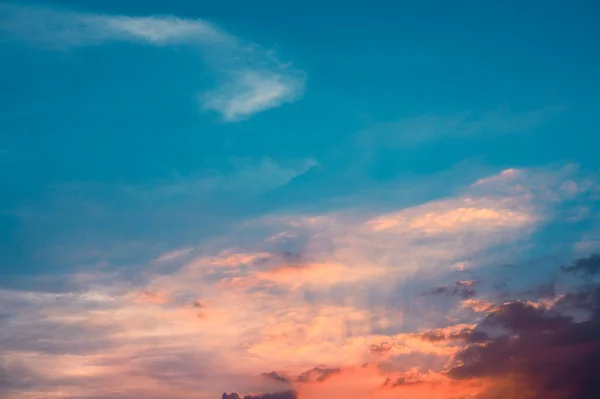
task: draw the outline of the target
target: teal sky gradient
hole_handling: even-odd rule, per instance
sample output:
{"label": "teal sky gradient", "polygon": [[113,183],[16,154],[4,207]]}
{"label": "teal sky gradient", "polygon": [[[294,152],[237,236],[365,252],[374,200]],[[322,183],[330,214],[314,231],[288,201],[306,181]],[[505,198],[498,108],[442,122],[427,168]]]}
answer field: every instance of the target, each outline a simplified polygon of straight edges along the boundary
{"label": "teal sky gradient", "polygon": [[[257,292],[307,307],[350,302],[371,314],[397,305],[409,312],[402,323],[377,332],[388,334],[437,327],[455,310],[450,304],[421,304],[429,309],[447,305],[447,314],[433,312],[427,320],[411,317],[422,293],[448,279],[483,281],[477,291],[485,301],[527,297],[533,288],[556,281],[556,267],[600,250],[599,189],[600,105],[600,6],[592,0],[502,1],[274,1],[102,0],[42,1],[0,2],[0,275],[0,294],[19,304],[21,293],[101,292],[114,299],[172,284],[181,302],[193,297],[186,279],[198,278],[198,291],[219,303],[223,283],[253,278],[265,284],[243,291],[248,304]],[[289,288],[284,277],[269,277],[277,265],[299,259],[326,269]],[[185,274],[194,265],[233,264],[231,273],[216,269],[196,278]],[[231,376],[219,375],[205,397],[225,389]],[[245,380],[230,388],[242,392],[268,389]],[[261,253],[239,261],[227,256],[239,253]],[[280,361],[261,354],[267,365],[280,366]],[[219,358],[227,370],[232,354]],[[254,325],[237,313],[234,321]],[[391,284],[380,290],[375,282]]]}

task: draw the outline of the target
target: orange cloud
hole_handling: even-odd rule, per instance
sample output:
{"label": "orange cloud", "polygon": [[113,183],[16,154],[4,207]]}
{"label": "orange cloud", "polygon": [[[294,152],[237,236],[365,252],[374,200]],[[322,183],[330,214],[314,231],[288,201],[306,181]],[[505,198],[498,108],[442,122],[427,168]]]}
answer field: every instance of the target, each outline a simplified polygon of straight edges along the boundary
{"label": "orange cloud", "polygon": [[[517,211],[509,209],[477,207],[473,206],[481,202],[483,206],[485,201],[469,198],[465,198],[454,203],[442,202],[420,207],[423,209],[416,209],[390,214],[372,219],[368,223],[375,232],[396,228],[400,228],[426,234],[438,234],[455,232],[467,229],[473,229],[485,231],[500,228],[512,228],[524,226],[535,221],[534,216],[522,211]],[[457,207],[447,209],[448,205],[453,205]]]}
{"label": "orange cloud", "polygon": [[[181,263],[181,267],[167,274],[145,272],[142,284],[126,284],[116,276],[79,278],[87,292],[65,295],[0,291],[0,302],[24,304],[11,313],[12,321],[1,325],[0,338],[19,340],[10,351],[0,349],[1,362],[21,365],[42,381],[64,381],[57,389],[32,388],[30,397],[138,396],[207,399],[219,398],[223,391],[256,392],[284,392],[291,383],[301,399],[467,398],[498,386],[516,391],[524,385],[507,375],[452,379],[445,368],[467,345],[465,341],[479,320],[491,314],[499,305],[476,296],[459,302],[448,301],[437,307],[417,296],[434,286],[433,278],[453,273],[451,284],[472,285],[470,272],[477,269],[481,257],[498,244],[521,243],[545,215],[527,195],[526,172],[509,171],[492,180],[476,182],[478,193],[469,191],[463,195],[378,214],[355,211],[336,212],[320,215],[277,215],[253,220],[203,247],[202,255],[187,263],[186,256],[200,249],[172,251],[157,260]],[[321,363],[342,371],[322,380],[309,374],[308,382],[264,382],[260,374],[274,370],[295,376]],[[277,254],[280,246],[302,236],[302,261],[295,265]],[[554,306],[571,297],[527,302],[527,306],[538,310]],[[522,186],[507,194],[490,192],[490,186],[515,182]],[[53,335],[35,336],[36,331],[54,331]],[[567,185],[565,191],[574,192],[574,185]],[[18,399],[28,396],[9,393]],[[247,248],[239,246],[251,240]]]}
{"label": "orange cloud", "polygon": [[147,291],[144,291],[138,295],[134,298],[134,302],[140,304],[145,303],[160,304],[164,304],[168,302],[169,298],[167,294],[163,293],[155,293]]}
{"label": "orange cloud", "polygon": [[294,384],[294,388],[298,391],[300,399],[328,399],[332,398],[357,399],[395,399],[399,398],[408,399],[441,399],[474,398],[479,394],[488,390],[491,382],[484,379],[476,379],[469,381],[454,381],[440,373],[411,371],[398,374],[388,374],[379,367],[372,365],[360,366],[345,368],[324,381],[308,384]]}
{"label": "orange cloud", "polygon": [[269,281],[287,285],[298,286],[304,284],[322,285],[329,286],[336,284],[350,283],[382,276],[385,272],[385,268],[355,268],[349,267],[341,263],[330,262],[324,263],[313,263],[298,265],[284,265],[255,274],[253,277],[259,280]]}

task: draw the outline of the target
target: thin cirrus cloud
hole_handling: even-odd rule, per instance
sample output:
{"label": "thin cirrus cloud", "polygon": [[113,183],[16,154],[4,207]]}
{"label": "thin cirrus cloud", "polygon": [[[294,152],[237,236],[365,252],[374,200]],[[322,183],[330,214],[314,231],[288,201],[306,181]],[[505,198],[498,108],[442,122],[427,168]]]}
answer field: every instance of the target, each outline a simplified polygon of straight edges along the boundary
{"label": "thin cirrus cloud", "polygon": [[314,167],[318,165],[317,161],[311,158],[292,160],[282,163],[268,157],[264,157],[258,160],[246,158],[235,158],[231,160],[233,170],[228,173],[219,174],[213,173],[196,178],[184,178],[167,183],[148,186],[133,186],[125,187],[124,191],[133,194],[137,193],[143,195],[150,193],[166,195],[188,195],[192,193],[198,196],[206,196],[218,193],[235,193],[242,196],[261,194],[285,185],[295,178],[304,174]]}
{"label": "thin cirrus cloud", "polygon": [[455,139],[467,139],[479,137],[491,137],[508,134],[525,133],[532,131],[541,126],[549,119],[562,111],[562,107],[555,106],[532,110],[524,112],[513,112],[507,109],[501,109],[480,113],[469,112],[445,115],[439,115],[427,114],[392,122],[378,124],[357,134],[354,140],[362,145],[375,146],[380,146],[384,145],[389,148],[409,149],[432,144],[438,141],[449,138]]}
{"label": "thin cirrus cloud", "polygon": [[233,122],[246,119],[252,115],[299,99],[304,92],[305,76],[303,72],[278,59],[273,52],[234,36],[208,21],[197,19],[186,19],[173,16],[152,16],[138,17],[87,13],[29,6],[17,6],[9,4],[0,4],[0,30],[30,42],[56,50],[98,45],[111,42],[128,42],[141,45],[164,46],[178,45],[197,50],[204,62],[211,67],[218,76],[219,86],[206,93],[199,94],[202,109],[218,112],[226,122]]}
{"label": "thin cirrus cloud", "polygon": [[257,160],[246,158],[232,158],[228,164],[231,170],[227,172],[208,171],[199,176],[183,177],[176,177],[167,181],[154,182],[150,184],[128,185],[111,185],[80,182],[76,182],[49,186],[49,191],[60,197],[68,197],[72,199],[92,194],[106,193],[136,200],[142,199],[149,201],[179,196],[196,200],[206,200],[214,197],[219,194],[234,194],[241,199],[262,194],[286,185],[296,178],[306,173],[312,168],[320,164],[312,158],[290,160],[281,163],[267,156]]}
{"label": "thin cirrus cloud", "polygon": [[[116,257],[133,255],[151,259],[157,258],[160,252],[172,252],[174,248],[185,248],[195,243],[201,237],[209,236],[231,223],[239,223],[239,218],[256,212],[258,201],[270,193],[292,182],[319,164],[313,158],[279,160],[267,157],[256,159],[245,157],[233,157],[227,161],[217,164],[218,168],[189,176],[176,175],[168,179],[160,179],[142,184],[108,184],[100,182],[77,181],[47,186],[42,196],[46,201],[39,206],[24,205],[11,211],[27,229],[36,225],[40,234],[53,238],[43,251],[45,256],[58,264],[70,266],[76,257],[80,263],[89,261],[100,253],[104,261],[109,263]],[[71,216],[76,208],[80,224],[77,228],[94,232],[95,242],[73,242],[53,233],[55,226]],[[109,233],[97,226],[107,223],[119,226]],[[160,263],[172,258],[185,257],[185,252],[168,254]],[[142,246],[131,253],[129,245]],[[138,230],[139,225],[144,225],[143,229]],[[153,243],[149,245],[144,240],[148,240]],[[104,198],[115,199],[107,202]]]}
{"label": "thin cirrus cloud", "polygon": [[[570,365],[585,364],[586,353],[598,353],[597,343],[587,342],[585,332],[597,328],[593,291],[588,292],[598,269],[596,258],[585,259],[555,273],[564,281],[583,272],[586,281],[564,284],[557,281],[552,290],[534,290],[541,281],[535,279],[526,292],[506,291],[489,268],[515,259],[515,252],[526,250],[544,225],[564,219],[563,209],[598,197],[598,185],[571,166],[558,170],[508,170],[475,182],[455,196],[383,213],[356,209],[318,214],[280,213],[256,218],[231,229],[225,236],[166,253],[155,261],[172,265],[167,273],[149,269],[134,282],[118,274],[72,275],[79,289],[61,294],[0,290],[4,315],[0,322],[0,377],[8,381],[0,392],[10,398],[21,399],[27,394],[54,397],[236,398],[252,393],[254,398],[289,398],[324,399],[332,396],[352,399],[485,397],[501,384],[519,399],[546,397],[569,398],[574,389],[587,390],[586,376],[575,374],[555,389],[547,384],[553,370],[537,367],[536,357],[547,352],[551,360],[564,351],[547,335],[549,331],[569,346],[568,364],[551,363],[559,371]],[[498,363],[496,354],[506,349],[515,359]],[[529,391],[548,396],[526,396]]]}

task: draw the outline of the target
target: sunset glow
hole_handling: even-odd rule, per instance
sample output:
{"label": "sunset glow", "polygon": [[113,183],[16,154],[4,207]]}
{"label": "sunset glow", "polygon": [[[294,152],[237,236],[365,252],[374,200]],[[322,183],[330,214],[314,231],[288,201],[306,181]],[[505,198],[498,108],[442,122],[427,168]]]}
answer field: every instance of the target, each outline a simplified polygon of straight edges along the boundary
{"label": "sunset glow", "polygon": [[0,205],[0,399],[591,399],[600,397],[600,165],[597,117],[600,61],[597,48],[599,8],[591,2],[435,2],[286,2],[226,0],[222,2],[44,0],[0,2],[0,159],[4,191]]}

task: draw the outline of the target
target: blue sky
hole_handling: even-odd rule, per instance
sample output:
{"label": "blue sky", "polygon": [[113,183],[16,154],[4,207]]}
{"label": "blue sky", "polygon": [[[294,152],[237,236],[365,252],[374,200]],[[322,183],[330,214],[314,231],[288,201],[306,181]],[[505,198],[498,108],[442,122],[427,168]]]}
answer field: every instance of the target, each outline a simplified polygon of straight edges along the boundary
{"label": "blue sky", "polygon": [[[591,254],[600,248],[600,227],[597,214],[600,76],[598,5],[591,1],[349,1],[306,1],[296,4],[278,1],[77,0],[0,2],[0,178],[5,189],[0,197],[0,292],[11,306],[6,317],[43,330],[43,317],[17,320],[21,306],[40,314],[52,312],[26,295],[85,295],[69,301],[81,320],[92,320],[91,308],[108,306],[126,316],[137,303],[148,318],[176,320],[189,335],[194,331],[174,308],[203,296],[228,319],[215,318],[214,330],[234,322],[250,335],[231,336],[232,348],[199,331],[209,344],[190,347],[194,357],[211,356],[222,371],[211,377],[216,383],[194,388],[210,398],[221,391],[266,392],[278,388],[250,377],[289,366],[289,373],[323,364],[357,371],[339,359],[359,359],[356,334],[314,327],[316,343],[268,345],[251,334],[279,329],[268,323],[257,327],[252,320],[283,313],[281,325],[347,313],[364,339],[446,326],[449,315],[475,323],[492,307],[464,316],[449,304],[442,314],[420,294],[447,281],[478,281],[481,302],[525,298],[534,287],[556,281],[556,267]],[[64,397],[107,397],[93,381],[60,384]],[[0,348],[33,370],[16,342]],[[151,365],[141,371],[165,386],[171,382]],[[303,398],[320,398],[324,391],[291,385]],[[188,397],[186,376],[177,377],[174,397]],[[234,313],[226,297],[257,304]],[[117,317],[99,324],[138,331]],[[121,345],[99,331],[107,354]],[[8,391],[15,399],[28,397],[20,384]],[[58,383],[47,382],[27,392],[47,392]],[[248,368],[230,366],[236,355],[248,360]],[[395,306],[403,309],[402,322],[387,314]],[[287,363],[274,353],[297,354],[297,361]],[[113,397],[148,395],[132,388]],[[261,304],[265,297],[281,301],[281,308]],[[297,261],[306,274],[288,276]],[[509,288],[501,295],[494,290],[500,279]],[[340,344],[335,351],[318,346],[331,341]],[[419,305],[427,309],[427,317],[415,319]],[[324,354],[310,364],[302,354]],[[131,342],[123,352],[135,357]],[[54,321],[71,333],[64,320]],[[74,365],[63,359],[65,371]]]}

